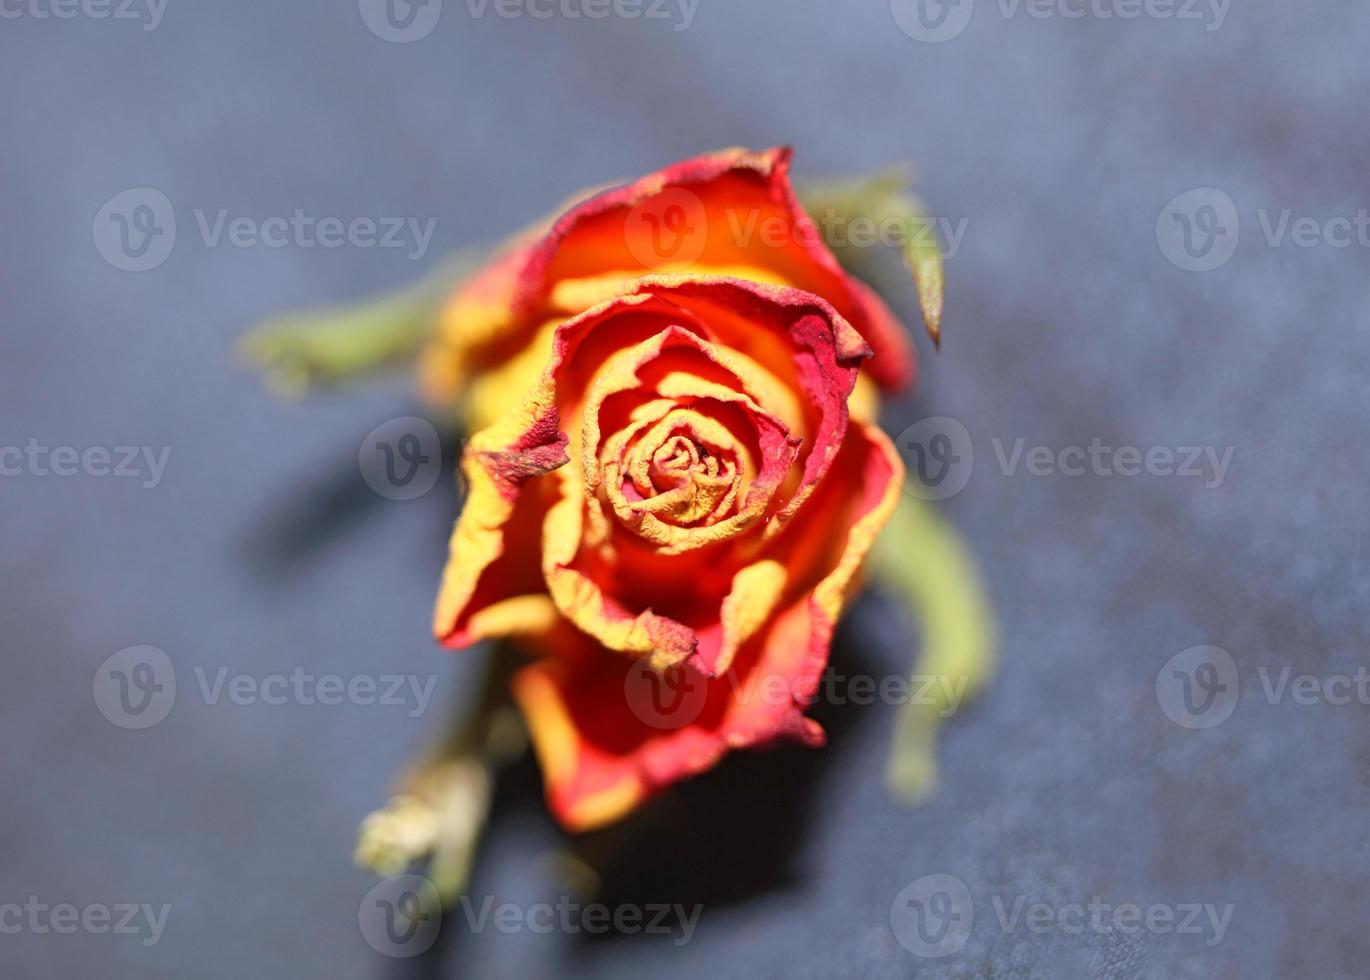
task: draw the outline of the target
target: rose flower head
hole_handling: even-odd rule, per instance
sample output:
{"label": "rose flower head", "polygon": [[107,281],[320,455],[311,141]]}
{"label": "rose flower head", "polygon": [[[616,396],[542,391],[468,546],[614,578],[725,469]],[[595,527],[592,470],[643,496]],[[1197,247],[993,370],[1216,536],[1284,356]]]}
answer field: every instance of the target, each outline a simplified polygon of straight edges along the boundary
{"label": "rose flower head", "polygon": [[877,387],[894,390],[911,382],[915,365],[906,332],[875,292],[843,271],[790,188],[788,149],[755,152],[729,150],[688,160],[576,204],[549,226],[525,233],[450,299],[423,362],[424,388],[436,399],[462,398],[473,430],[461,462],[469,493],[453,535],[435,613],[434,632],[451,648],[502,637],[534,654],[512,682],[543,770],[550,807],[565,827],[579,831],[612,822],[675,781],[708,770],[729,750],[790,741],[822,745],[823,729],[805,715],[826,664],[833,631],[872,542],[898,500],[904,470],[887,437],[873,423]]}

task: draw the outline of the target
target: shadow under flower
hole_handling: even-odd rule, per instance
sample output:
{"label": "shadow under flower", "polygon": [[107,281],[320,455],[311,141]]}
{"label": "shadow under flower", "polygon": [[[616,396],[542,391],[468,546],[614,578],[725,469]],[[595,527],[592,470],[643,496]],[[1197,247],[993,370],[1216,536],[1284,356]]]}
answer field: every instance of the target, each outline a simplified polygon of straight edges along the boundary
{"label": "shadow under flower", "polygon": [[[243,557],[255,574],[268,581],[279,581],[299,574],[330,545],[384,512],[389,501],[368,486],[355,462],[356,447],[342,446],[323,455],[324,465],[310,468],[297,487],[280,494],[276,506],[265,513],[248,532],[243,546]],[[463,440],[458,430],[441,431],[442,473],[457,473]],[[450,514],[449,528],[460,509],[460,498],[447,491],[441,495]],[[435,540],[445,555],[446,534],[437,532]]]}

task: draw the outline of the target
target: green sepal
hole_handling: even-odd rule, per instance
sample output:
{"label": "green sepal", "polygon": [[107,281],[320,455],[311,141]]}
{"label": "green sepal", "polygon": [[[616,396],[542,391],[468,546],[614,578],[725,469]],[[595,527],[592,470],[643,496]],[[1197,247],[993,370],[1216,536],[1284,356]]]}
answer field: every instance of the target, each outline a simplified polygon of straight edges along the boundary
{"label": "green sepal", "polygon": [[867,177],[808,183],[797,189],[800,201],[826,235],[828,243],[845,267],[857,274],[862,274],[864,252],[837,232],[839,227],[850,228],[854,219],[868,222],[878,229],[897,229],[896,238],[904,263],[913,277],[926,329],[934,344],[940,347],[941,325],[945,286],[945,276],[935,222],[927,217],[918,198],[907,189],[911,178],[903,168],[891,168]]}
{"label": "green sepal", "polygon": [[260,373],[269,388],[283,397],[299,397],[314,389],[341,387],[382,370],[411,363],[434,331],[440,306],[453,289],[485,259],[484,249],[462,252],[441,263],[424,278],[408,286],[352,304],[327,309],[290,313],[270,318],[253,327],[238,343],[237,354],[246,365]]}

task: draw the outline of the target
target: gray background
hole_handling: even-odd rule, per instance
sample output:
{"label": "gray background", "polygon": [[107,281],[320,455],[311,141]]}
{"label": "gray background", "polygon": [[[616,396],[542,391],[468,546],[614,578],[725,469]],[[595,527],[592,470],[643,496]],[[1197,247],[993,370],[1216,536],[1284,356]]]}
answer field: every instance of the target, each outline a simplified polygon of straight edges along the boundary
{"label": "gray background", "polygon": [[[0,478],[3,680],[0,684],[0,901],[171,904],[159,944],[114,935],[0,935],[0,971],[9,977],[580,976],[836,977],[1267,977],[1364,975],[1367,916],[1368,706],[1269,702],[1258,670],[1350,674],[1366,659],[1367,249],[1269,245],[1256,212],[1348,218],[1366,206],[1369,14],[1364,3],[1234,1],[1218,31],[1196,20],[1007,17],[985,0],[962,36],[934,45],[904,35],[885,1],[704,0],[692,22],[478,17],[456,0],[422,41],[389,44],[366,29],[355,2],[171,1],[155,31],[126,20],[0,19],[0,316],[0,444],[172,446],[164,480]],[[704,902],[695,937],[471,934],[458,915],[430,956],[391,963],[363,942],[356,909],[372,880],[349,863],[357,821],[384,797],[388,778],[470,678],[473,659],[434,650],[426,626],[454,498],[439,490],[408,504],[371,495],[355,468],[362,435],[413,406],[403,383],[294,406],[274,401],[230,362],[232,340],[257,318],[289,307],[350,299],[412,279],[453,247],[493,239],[583,186],[723,145],[794,143],[801,176],[914,161],[932,214],[969,221],[950,271],[944,352],[924,355],[918,396],[888,409],[892,432],[928,414],[962,419],[978,453],[969,487],[942,507],[983,563],[1001,627],[1002,671],[988,696],[945,732],[941,795],[920,810],[900,807],[881,788],[893,707],[825,709],[831,748],[734,758],[609,846],[611,900]],[[278,671],[438,675],[436,706],[416,721],[402,707],[206,704],[194,667],[261,678]],[[418,262],[399,250],[205,246],[193,214],[436,217],[434,247]],[[557,901],[553,855],[566,841],[541,810],[533,766],[508,777],[473,889],[500,902]],[[1234,446],[1232,468],[1217,489],[1189,478],[1004,475],[991,446],[1023,437],[1029,445]],[[1006,931],[994,910],[1032,902],[1232,903],[1231,926],[1216,947],[1199,935]],[[136,643],[167,650],[182,686],[170,718],[144,732],[116,728],[94,706],[91,680],[106,657]],[[1180,271],[1158,249],[1155,220],[1175,194],[1209,185],[1231,195],[1242,220],[1237,255],[1215,272]],[[93,246],[92,221],[107,198],[140,185],[160,189],[178,209],[176,249],[152,272],[118,271]],[[1229,650],[1241,674],[1235,714],[1210,731],[1185,731],[1159,710],[1154,683],[1168,657],[1201,643]],[[970,942],[946,960],[919,959],[895,941],[890,903],[909,882],[934,872],[961,878],[976,902]],[[876,675],[907,670],[918,636],[888,601],[864,599],[842,629],[838,662]]]}

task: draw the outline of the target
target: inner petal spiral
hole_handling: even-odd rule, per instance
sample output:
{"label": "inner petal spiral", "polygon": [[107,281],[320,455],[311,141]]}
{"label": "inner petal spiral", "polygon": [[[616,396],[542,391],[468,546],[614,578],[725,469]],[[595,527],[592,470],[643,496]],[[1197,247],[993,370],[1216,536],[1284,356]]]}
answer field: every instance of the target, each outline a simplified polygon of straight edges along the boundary
{"label": "inner petal spiral", "polygon": [[[600,463],[609,502],[622,522],[636,527],[647,514],[676,527],[708,526],[733,515],[755,475],[754,449],[717,418],[704,413],[705,406],[672,406],[657,418],[640,419],[606,443]],[[727,406],[711,406],[725,411]]]}
{"label": "inner petal spiral", "polygon": [[678,526],[708,525],[735,513],[744,485],[749,484],[755,469],[749,448],[740,445],[724,425],[693,410],[676,409],[648,429],[628,449],[628,463],[622,487],[624,498],[644,512],[650,512]]}

